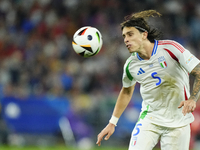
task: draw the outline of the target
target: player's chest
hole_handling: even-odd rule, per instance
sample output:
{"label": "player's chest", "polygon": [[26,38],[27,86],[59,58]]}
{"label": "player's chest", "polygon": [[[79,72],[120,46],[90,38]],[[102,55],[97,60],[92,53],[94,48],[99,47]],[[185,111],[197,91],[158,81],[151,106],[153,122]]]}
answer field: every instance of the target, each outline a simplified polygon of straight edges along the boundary
{"label": "player's chest", "polygon": [[174,70],[177,65],[175,61],[168,56],[169,55],[159,54],[161,55],[156,55],[156,56],[151,58],[150,60],[146,61],[147,60],[137,61],[137,63],[132,63],[132,65],[130,67],[131,73],[134,78],[139,82],[149,81],[155,79],[159,80],[158,81],[158,83],[160,79],[167,74],[169,74],[173,75],[175,72],[175,70]]}

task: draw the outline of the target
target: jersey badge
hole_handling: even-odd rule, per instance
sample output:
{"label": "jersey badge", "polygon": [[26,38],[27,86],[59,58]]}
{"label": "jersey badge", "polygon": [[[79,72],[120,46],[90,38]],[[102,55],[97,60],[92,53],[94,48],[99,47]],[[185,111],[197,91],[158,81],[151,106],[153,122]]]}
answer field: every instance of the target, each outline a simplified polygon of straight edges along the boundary
{"label": "jersey badge", "polygon": [[188,63],[195,57],[193,55],[191,56],[190,57],[186,62],[186,64],[190,64]]}
{"label": "jersey badge", "polygon": [[165,56],[162,56],[158,58],[158,61],[161,67],[163,68],[167,68],[167,63],[164,57]]}
{"label": "jersey badge", "polygon": [[137,137],[134,137],[133,139],[132,137],[131,146],[135,146],[137,141]]}

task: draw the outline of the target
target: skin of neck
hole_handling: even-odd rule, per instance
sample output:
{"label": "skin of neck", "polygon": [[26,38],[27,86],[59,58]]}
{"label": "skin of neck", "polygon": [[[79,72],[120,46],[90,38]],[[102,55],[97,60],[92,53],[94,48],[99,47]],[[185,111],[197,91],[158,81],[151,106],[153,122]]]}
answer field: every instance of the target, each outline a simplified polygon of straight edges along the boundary
{"label": "skin of neck", "polygon": [[151,57],[154,45],[154,43],[152,43],[147,39],[145,39],[142,43],[137,53],[138,53],[138,54],[141,58],[145,60],[149,60]]}

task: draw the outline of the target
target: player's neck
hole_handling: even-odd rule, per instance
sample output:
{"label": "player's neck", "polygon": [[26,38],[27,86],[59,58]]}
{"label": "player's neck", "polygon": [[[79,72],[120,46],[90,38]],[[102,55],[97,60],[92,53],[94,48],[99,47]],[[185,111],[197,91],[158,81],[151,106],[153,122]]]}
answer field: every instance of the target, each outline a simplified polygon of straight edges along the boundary
{"label": "player's neck", "polygon": [[151,57],[154,45],[154,43],[152,43],[149,41],[145,42],[144,42],[143,46],[141,48],[140,52],[138,52],[139,56],[143,59],[145,60],[149,60]]}

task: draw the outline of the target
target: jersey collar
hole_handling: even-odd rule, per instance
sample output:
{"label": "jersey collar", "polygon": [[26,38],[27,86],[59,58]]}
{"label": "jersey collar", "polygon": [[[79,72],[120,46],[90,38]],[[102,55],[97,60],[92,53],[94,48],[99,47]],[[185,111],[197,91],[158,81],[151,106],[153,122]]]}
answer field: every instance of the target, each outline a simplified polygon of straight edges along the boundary
{"label": "jersey collar", "polygon": [[[154,45],[153,50],[151,56],[155,55],[157,51],[158,43],[158,41],[156,39]],[[138,54],[137,52],[137,57],[140,61],[145,60],[141,58]]]}

